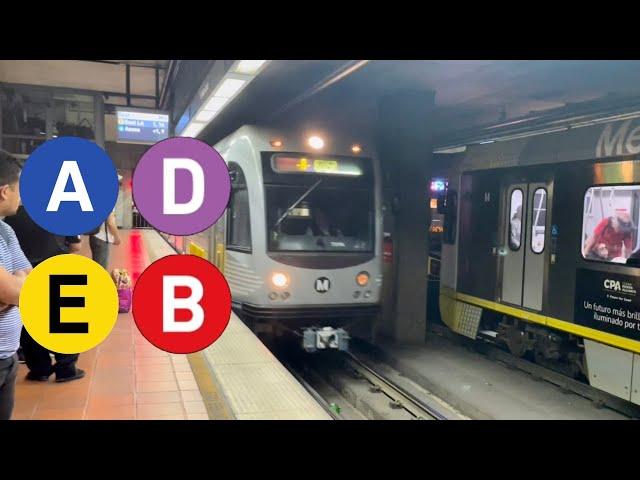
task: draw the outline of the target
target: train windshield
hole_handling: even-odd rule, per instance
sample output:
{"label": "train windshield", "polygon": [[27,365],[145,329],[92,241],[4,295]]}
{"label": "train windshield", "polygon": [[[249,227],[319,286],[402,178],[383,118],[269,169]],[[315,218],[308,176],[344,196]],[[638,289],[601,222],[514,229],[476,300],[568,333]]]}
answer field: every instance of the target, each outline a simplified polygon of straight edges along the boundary
{"label": "train windshield", "polygon": [[321,252],[369,252],[373,251],[374,227],[374,207],[373,188],[364,188],[356,183],[352,185],[343,181],[338,185],[325,177],[303,186],[293,185],[265,185],[269,251]]}

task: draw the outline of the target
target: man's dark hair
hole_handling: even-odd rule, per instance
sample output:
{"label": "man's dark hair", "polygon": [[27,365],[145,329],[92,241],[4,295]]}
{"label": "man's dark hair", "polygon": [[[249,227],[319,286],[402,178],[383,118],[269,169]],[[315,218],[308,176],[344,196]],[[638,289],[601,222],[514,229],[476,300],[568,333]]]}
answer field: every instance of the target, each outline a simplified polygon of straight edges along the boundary
{"label": "man's dark hair", "polygon": [[21,169],[22,169],[22,163],[17,159],[4,150],[0,150],[0,186],[5,185],[12,184],[18,181]]}

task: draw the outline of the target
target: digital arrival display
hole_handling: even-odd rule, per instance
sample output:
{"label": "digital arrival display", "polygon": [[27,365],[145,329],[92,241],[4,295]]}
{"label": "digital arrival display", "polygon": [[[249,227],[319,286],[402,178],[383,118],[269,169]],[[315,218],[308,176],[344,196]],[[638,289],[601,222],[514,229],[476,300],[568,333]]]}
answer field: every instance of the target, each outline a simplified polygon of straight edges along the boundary
{"label": "digital arrival display", "polygon": [[363,172],[358,159],[320,158],[313,158],[306,156],[301,156],[285,154],[275,154],[272,159],[272,167],[275,172],[280,173],[309,173],[352,176],[361,176]]}
{"label": "digital arrival display", "polygon": [[148,111],[117,109],[117,136],[118,142],[125,143],[154,144],[169,137],[169,117],[168,113]]}

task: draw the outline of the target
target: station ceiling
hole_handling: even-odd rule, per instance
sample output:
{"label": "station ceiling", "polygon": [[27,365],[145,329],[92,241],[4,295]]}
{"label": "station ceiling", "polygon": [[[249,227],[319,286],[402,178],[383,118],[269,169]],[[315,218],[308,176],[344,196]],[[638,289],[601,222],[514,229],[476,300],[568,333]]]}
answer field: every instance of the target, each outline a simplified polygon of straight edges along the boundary
{"label": "station ceiling", "polygon": [[330,129],[348,129],[355,133],[372,131],[377,117],[377,102],[383,95],[400,90],[434,90],[436,94],[436,120],[433,125],[436,140],[457,131],[520,117],[534,111],[543,111],[613,95],[640,96],[640,61],[494,61],[444,61],[378,60],[365,62],[329,61],[277,61],[272,62],[244,92],[221,113],[203,133],[204,139],[214,143],[243,124],[259,121],[285,125],[307,125],[311,128]]}
{"label": "station ceiling", "polygon": [[[381,60],[363,61],[328,60],[273,60],[248,87],[222,111],[202,133],[204,140],[214,143],[244,124],[264,122],[284,126],[292,125],[324,130],[348,130],[363,136],[372,131],[377,121],[377,103],[382,96],[401,90],[434,90],[436,94],[436,117],[432,127],[437,140],[457,131],[516,118],[534,111],[543,111],[611,95],[640,96],[640,61],[596,61],[466,60],[444,61]],[[32,84],[114,92],[109,103],[124,104],[125,66],[131,66],[131,93],[147,98],[134,99],[136,105],[154,108],[156,90],[155,71],[158,70],[160,87],[164,87],[171,60],[128,60],[62,61],[47,60],[43,61],[0,61],[0,82]],[[206,66],[213,62],[201,61]]]}

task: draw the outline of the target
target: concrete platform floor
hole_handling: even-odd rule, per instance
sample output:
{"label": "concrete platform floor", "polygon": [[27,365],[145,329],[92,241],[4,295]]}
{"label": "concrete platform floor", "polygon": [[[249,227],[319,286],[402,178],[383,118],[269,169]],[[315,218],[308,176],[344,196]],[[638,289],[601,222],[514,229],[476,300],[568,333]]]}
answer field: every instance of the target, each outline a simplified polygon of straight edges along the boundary
{"label": "concrete platform floor", "polygon": [[425,344],[417,346],[399,346],[384,340],[378,341],[378,346],[388,355],[392,365],[408,377],[473,419],[525,420],[554,419],[560,420],[575,419],[609,420],[618,419],[628,419],[628,417],[607,408],[598,409],[590,400],[572,393],[565,393],[557,386],[542,380],[536,380],[528,373],[508,367],[504,364],[491,360],[454,343],[450,340],[431,334]]}

